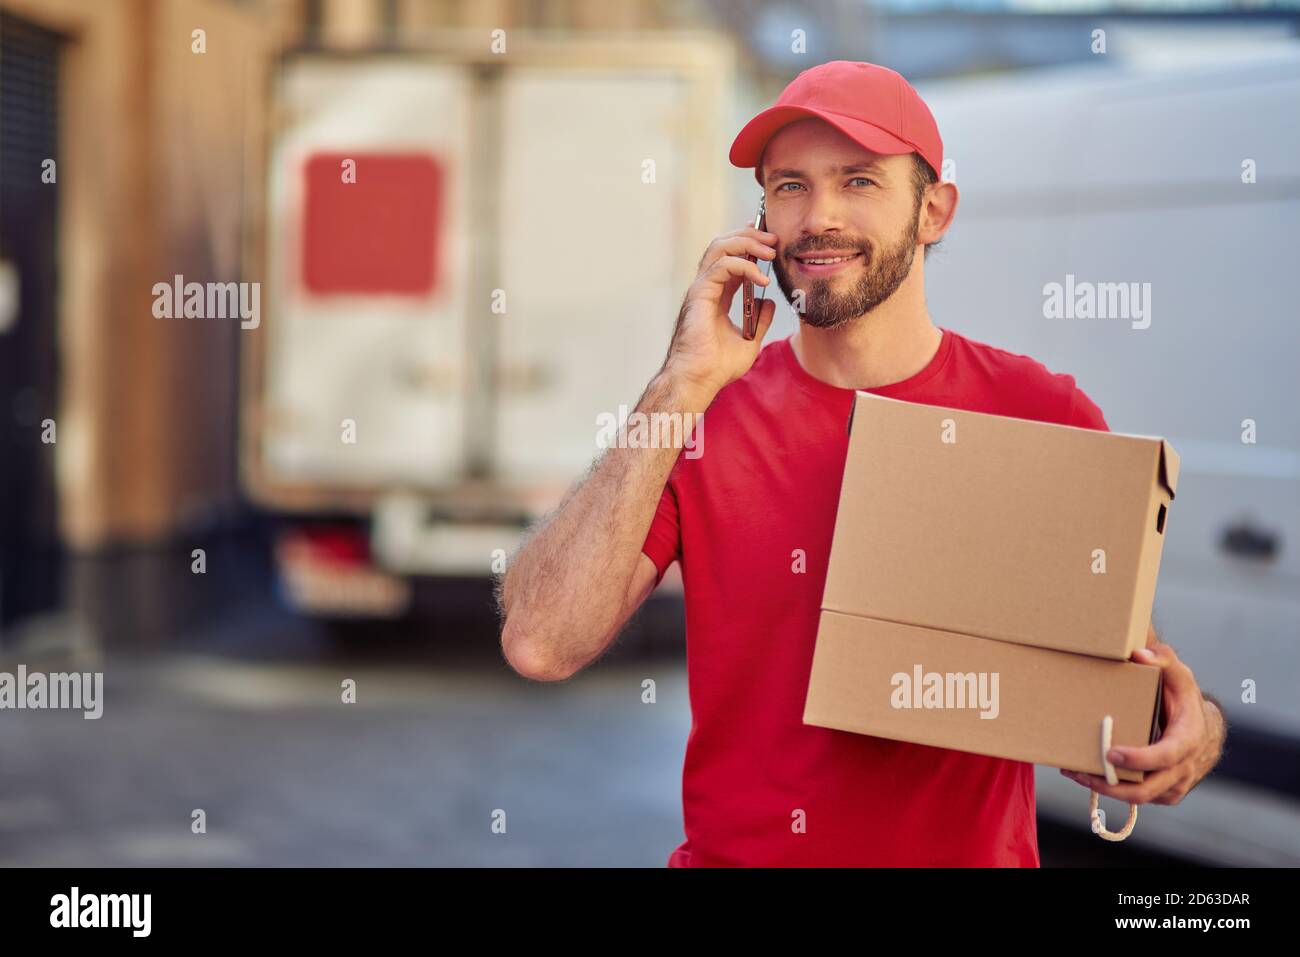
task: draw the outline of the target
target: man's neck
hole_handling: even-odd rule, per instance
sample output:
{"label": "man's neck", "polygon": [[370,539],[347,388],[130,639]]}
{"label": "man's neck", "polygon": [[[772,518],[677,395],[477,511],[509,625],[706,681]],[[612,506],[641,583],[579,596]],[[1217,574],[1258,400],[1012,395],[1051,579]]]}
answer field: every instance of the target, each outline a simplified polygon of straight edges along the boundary
{"label": "man's neck", "polygon": [[901,382],[923,370],[935,356],[942,341],[942,331],[932,323],[925,304],[923,283],[915,270],[889,299],[867,314],[834,329],[820,329],[802,322],[790,341],[796,356],[803,368],[815,378],[841,388],[870,389]]}

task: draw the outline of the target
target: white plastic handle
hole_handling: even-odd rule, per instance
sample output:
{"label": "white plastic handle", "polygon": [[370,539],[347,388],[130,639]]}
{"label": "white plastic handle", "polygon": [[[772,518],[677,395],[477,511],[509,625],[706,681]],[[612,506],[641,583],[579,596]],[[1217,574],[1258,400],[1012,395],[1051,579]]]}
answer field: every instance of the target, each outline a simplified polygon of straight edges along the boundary
{"label": "white plastic handle", "polygon": [[[1116,842],[1125,840],[1132,832],[1135,826],[1137,817],[1137,806],[1129,803],[1129,813],[1125,825],[1117,832],[1111,832],[1104,827],[1101,813],[1098,807],[1099,794],[1095,791],[1090,791],[1090,818],[1092,831],[1105,840]],[[1108,784],[1114,785],[1119,782],[1114,766],[1108,759],[1113,733],[1113,717],[1108,715],[1103,718],[1101,729],[1101,757]]]}

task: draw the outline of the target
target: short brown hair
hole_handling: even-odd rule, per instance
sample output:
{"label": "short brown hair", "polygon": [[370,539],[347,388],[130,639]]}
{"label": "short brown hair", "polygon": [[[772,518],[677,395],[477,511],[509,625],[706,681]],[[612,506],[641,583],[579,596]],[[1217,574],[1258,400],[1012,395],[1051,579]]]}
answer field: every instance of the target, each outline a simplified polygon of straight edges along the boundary
{"label": "short brown hair", "polygon": [[[938,182],[939,178],[935,170],[919,153],[913,152],[911,156],[913,161],[912,178],[915,197],[915,203],[918,213],[927,187]],[[942,241],[937,239],[935,242],[925,246],[924,255],[927,259],[932,249]]]}

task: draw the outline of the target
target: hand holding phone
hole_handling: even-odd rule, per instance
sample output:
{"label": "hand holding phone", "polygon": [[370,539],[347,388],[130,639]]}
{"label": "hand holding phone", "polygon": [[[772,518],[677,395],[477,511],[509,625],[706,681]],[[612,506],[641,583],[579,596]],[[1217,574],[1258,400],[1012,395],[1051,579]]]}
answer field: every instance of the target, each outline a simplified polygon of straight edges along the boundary
{"label": "hand holding phone", "polygon": [[[758,297],[754,293],[754,283],[746,278],[742,283],[742,335],[747,340],[753,340],[756,335],[766,287],[760,287]],[[765,193],[760,198],[758,210],[753,228],[766,232],[765,211]],[[771,262],[766,260],[760,262],[755,256],[747,255],[749,261],[757,263],[765,276],[770,276]]]}
{"label": "hand holding phone", "polygon": [[[765,267],[776,255],[775,236],[747,225],[740,229],[715,237],[709,244],[699,262],[697,275],[686,292],[674,329],[662,372],[707,391],[710,396],[745,374],[755,361],[760,351],[759,333],[764,329],[764,320],[770,322],[772,311],[761,298],[751,305],[751,323],[757,326],[747,340],[732,317],[736,295],[747,279],[750,285],[766,286],[772,280]],[[760,207],[759,223],[764,220]]]}

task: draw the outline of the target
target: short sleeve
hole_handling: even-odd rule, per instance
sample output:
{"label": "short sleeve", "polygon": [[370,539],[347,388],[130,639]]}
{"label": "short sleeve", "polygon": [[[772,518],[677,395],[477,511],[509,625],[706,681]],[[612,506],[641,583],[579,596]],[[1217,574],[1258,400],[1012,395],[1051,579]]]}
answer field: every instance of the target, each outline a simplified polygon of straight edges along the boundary
{"label": "short sleeve", "polygon": [[1110,431],[1107,423],[1100,408],[1080,389],[1072,383],[1072,391],[1071,404],[1067,417],[1066,424],[1078,427],[1104,431]]}
{"label": "short sleeve", "polygon": [[643,546],[642,550],[653,562],[657,570],[655,585],[657,587],[671,563],[680,558],[680,535],[678,502],[671,478],[666,484]]}

